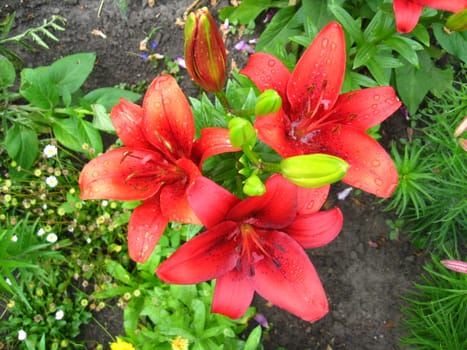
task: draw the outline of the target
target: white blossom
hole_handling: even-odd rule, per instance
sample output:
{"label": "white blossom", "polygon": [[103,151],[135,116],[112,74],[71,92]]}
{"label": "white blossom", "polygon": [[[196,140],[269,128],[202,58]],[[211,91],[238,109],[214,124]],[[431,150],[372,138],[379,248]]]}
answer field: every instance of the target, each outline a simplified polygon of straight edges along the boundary
{"label": "white blossom", "polygon": [[57,178],[53,175],[49,176],[48,176],[45,181],[46,183],[49,187],[53,188],[57,186],[58,182]]}
{"label": "white blossom", "polygon": [[18,236],[17,235],[13,235],[11,238],[11,241],[16,243],[18,240]]}
{"label": "white blossom", "polygon": [[55,314],[55,318],[56,320],[60,320],[63,319],[64,315],[64,311],[62,310],[58,310]]}
{"label": "white blossom", "polygon": [[20,329],[22,330],[19,330],[18,335],[18,340],[23,341],[26,339],[27,335],[27,334],[24,330]]}
{"label": "white blossom", "polygon": [[53,243],[57,241],[58,237],[55,233],[49,233],[46,237],[46,241],[50,243]]}
{"label": "white blossom", "polygon": [[37,232],[37,236],[39,236],[39,237],[44,235],[45,234],[45,230],[42,228],[40,228]]}
{"label": "white blossom", "polygon": [[44,153],[45,157],[49,158],[53,157],[57,155],[57,147],[53,145],[49,144],[45,146],[43,150],[43,155]]}

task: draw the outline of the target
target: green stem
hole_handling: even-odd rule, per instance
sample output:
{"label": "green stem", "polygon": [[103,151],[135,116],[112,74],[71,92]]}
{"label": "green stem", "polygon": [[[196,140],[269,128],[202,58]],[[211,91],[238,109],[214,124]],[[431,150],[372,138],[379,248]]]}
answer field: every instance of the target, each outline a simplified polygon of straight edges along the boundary
{"label": "green stem", "polygon": [[220,90],[220,91],[215,92],[215,95],[222,105],[223,107],[229,111],[233,110],[228,100],[224,91]]}

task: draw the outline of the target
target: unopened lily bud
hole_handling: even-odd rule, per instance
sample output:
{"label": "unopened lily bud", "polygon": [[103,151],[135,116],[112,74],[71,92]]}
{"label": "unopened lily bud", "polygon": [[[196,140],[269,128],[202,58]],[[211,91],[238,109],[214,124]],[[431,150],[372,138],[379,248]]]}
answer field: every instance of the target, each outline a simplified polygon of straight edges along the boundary
{"label": "unopened lily bud", "polygon": [[243,188],[243,192],[249,196],[258,196],[262,195],[266,192],[266,188],[265,186],[261,180],[257,175],[252,175],[246,179]]}
{"label": "unopened lily bud", "polygon": [[185,25],[185,39],[184,43],[185,63],[188,71],[193,80],[205,90],[211,92],[215,92],[219,91],[224,87],[226,80],[226,49],[220,33],[217,27],[216,23],[206,7],[204,7],[193,12],[188,15]]}
{"label": "unopened lily bud", "polygon": [[325,154],[311,154],[307,155],[303,155],[295,156],[284,159],[280,162],[281,174],[291,182],[299,186],[307,188],[316,188],[336,182],[342,179],[346,174],[348,167],[348,163],[337,157]]}
{"label": "unopened lily bud", "polygon": [[452,15],[448,18],[446,22],[446,26],[449,30],[461,32],[467,30],[467,9],[458,12]]}
{"label": "unopened lily bud", "polygon": [[252,124],[247,120],[243,118],[237,117],[230,120],[228,125],[229,129],[229,136],[231,144],[235,147],[253,146],[256,142],[256,132]]}
{"label": "unopened lily bud", "polygon": [[275,90],[269,89],[263,92],[259,97],[255,106],[255,115],[258,116],[264,115],[277,112],[280,108],[282,104],[282,100],[279,94]]}

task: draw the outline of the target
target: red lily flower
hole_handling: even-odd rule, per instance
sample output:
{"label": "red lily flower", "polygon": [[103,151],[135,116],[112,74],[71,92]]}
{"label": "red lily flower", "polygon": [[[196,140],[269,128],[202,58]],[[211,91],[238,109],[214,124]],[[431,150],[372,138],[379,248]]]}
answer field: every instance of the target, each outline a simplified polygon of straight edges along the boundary
{"label": "red lily flower", "polygon": [[256,53],[251,56],[246,66],[241,72],[250,78],[260,90],[273,89],[279,93],[283,102],[278,112],[258,117],[255,124],[260,139],[278,152],[283,158],[301,154],[324,153],[340,157],[349,163],[349,169],[342,181],[351,185],[382,197],[388,197],[397,185],[398,175],[393,162],[385,150],[364,131],[382,122],[401,106],[392,87],[380,87],[358,90],[339,95],[344,78],[346,57],[344,35],[341,25],[332,21],[317,36],[301,57],[291,74],[280,60],[266,53]]}
{"label": "red lily flower", "polygon": [[168,75],[163,75],[153,80],[146,93],[142,107],[123,99],[111,110],[111,118],[117,133],[125,147],[110,150],[90,161],[82,170],[79,180],[82,199],[143,200],[142,204],[135,209],[129,221],[128,234],[128,245],[130,257],[137,262],[143,262],[148,259],[169,221],[198,224],[199,220],[189,205],[186,195],[186,190],[190,182],[201,174],[200,167],[206,157],[225,152],[238,150],[230,145],[228,130],[214,128],[203,130],[201,138],[194,143],[195,128],[193,116],[188,102],[174,78]]}
{"label": "red lily flower", "polygon": [[467,0],[393,0],[393,8],[395,16],[397,31],[403,33],[411,32],[417,24],[424,6],[451,12],[458,12],[467,7]]}
{"label": "red lily flower", "polygon": [[319,247],[331,241],[340,232],[343,222],[342,212],[337,208],[320,212],[318,211],[325,201],[329,190],[329,186],[316,189],[306,189],[295,186],[276,173],[266,181],[266,192],[263,196],[249,197],[241,201],[232,194],[205,177],[198,177],[188,189],[188,200],[196,214],[208,230],[195,237],[183,245],[171,256],[161,264],[157,270],[157,274],[164,282],[180,284],[193,284],[212,279],[216,280],[212,311],[234,318],[241,317],[250,305],[255,291],[274,304],[308,321],[314,321],[324,316],[328,310],[328,304],[324,290],[314,267],[303,248]]}

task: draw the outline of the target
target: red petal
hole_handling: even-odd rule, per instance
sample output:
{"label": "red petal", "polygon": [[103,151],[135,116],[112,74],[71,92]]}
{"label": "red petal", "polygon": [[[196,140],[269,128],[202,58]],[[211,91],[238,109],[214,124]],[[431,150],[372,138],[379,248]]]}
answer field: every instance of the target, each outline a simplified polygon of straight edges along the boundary
{"label": "red petal", "polygon": [[359,90],[340,95],[334,107],[332,117],[336,122],[346,124],[358,129],[365,130],[379,124],[393,114],[402,105],[398,99],[393,88],[388,86],[382,87],[378,87]]}
{"label": "red petal", "polygon": [[318,211],[323,205],[326,202],[330,188],[330,185],[329,185],[318,188],[309,188],[297,187],[297,214],[310,214]]}
{"label": "red petal", "polygon": [[413,1],[403,0],[393,0],[393,8],[395,16],[397,31],[401,33],[406,33],[410,32],[414,29],[417,24],[423,9],[423,6]]}
{"label": "red petal", "polygon": [[223,276],[234,268],[239,257],[235,250],[237,243],[228,237],[236,230],[238,230],[237,224],[233,222],[223,222],[210,230],[200,234],[189,241],[176,250],[174,254],[172,255],[159,266],[156,272],[160,279],[167,283],[186,284],[194,284]]}
{"label": "red petal", "polygon": [[174,78],[169,75],[161,75],[154,80],[149,87],[144,98],[143,107],[145,111],[144,126],[147,139],[158,149],[165,154],[170,154],[176,159],[190,156],[195,133],[193,116],[188,101]]}
{"label": "red petal", "polygon": [[339,208],[333,208],[333,209],[306,215],[298,215],[294,222],[284,230],[288,234],[300,244],[304,249],[322,247],[332,241],[338,234],[341,230],[343,225],[343,215]]}
{"label": "red petal", "polygon": [[198,160],[201,168],[205,159],[212,156],[223,153],[230,152],[236,152],[241,150],[241,148],[232,146],[229,136],[229,130],[222,128],[203,128],[201,131],[201,137],[197,140],[196,140],[194,145],[192,159]]}
{"label": "red petal", "polygon": [[290,78],[287,88],[287,94],[288,100],[291,106],[291,115],[303,115],[303,112],[313,111],[318,108],[321,103],[325,109],[332,107],[339,95],[344,78],[345,72],[346,52],[344,34],[341,26],[336,22],[331,22],[321,30],[299,60]]}
{"label": "red petal", "polygon": [[291,127],[290,122],[282,109],[276,113],[259,117],[255,121],[254,126],[258,133],[258,138],[263,142],[272,148],[283,157],[289,157],[295,155],[302,154],[301,147],[297,142],[289,137],[288,133]]}
{"label": "red petal", "polygon": [[296,215],[297,199],[296,186],[288,181],[280,175],[273,175],[266,181],[266,194],[259,196],[249,197],[239,203],[230,210],[226,217],[230,220],[238,222],[244,221],[257,227],[264,228],[282,228],[290,224],[294,219]]}
{"label": "red petal", "polygon": [[234,319],[236,319],[244,315],[252,301],[254,294],[254,289],[249,281],[245,276],[244,273],[241,273],[234,269],[216,280],[215,289],[212,304],[212,312],[222,314]]}
{"label": "red petal", "polygon": [[128,232],[128,248],[130,257],[136,262],[143,263],[149,258],[163,233],[168,222],[168,219],[164,217],[161,213],[159,205],[159,200],[156,196],[144,202],[134,210],[129,221]]}
{"label": "red petal", "polygon": [[118,135],[126,147],[143,148],[148,149],[152,148],[151,144],[146,140],[142,127],[144,113],[143,109],[139,106],[131,102],[124,99],[121,99],[119,104],[114,106],[110,114],[112,122]]}
{"label": "red petal", "polygon": [[424,6],[451,12],[458,12],[466,8],[467,8],[467,1],[465,0],[448,0],[450,1],[444,0],[414,0],[414,2]]}
{"label": "red petal", "polygon": [[266,53],[258,52],[251,55],[245,67],[239,72],[250,78],[255,84],[261,92],[268,89],[272,89],[276,90],[284,102],[286,101],[286,89],[288,81],[290,77],[290,73],[287,67],[282,62],[272,55]]}
{"label": "red petal", "polygon": [[343,159],[349,163],[349,169],[342,181],[350,185],[381,197],[389,197],[393,191],[397,186],[398,178],[398,174],[393,162],[387,152],[372,138],[364,132],[345,125],[331,126],[322,128],[318,134],[314,135],[311,143],[307,145],[309,153],[315,153],[319,152],[334,155]]}
{"label": "red petal", "polygon": [[268,231],[264,238],[273,246],[278,247],[270,252],[272,258],[265,258],[259,261],[255,266],[255,274],[252,278],[254,285],[256,291],[266,299],[272,303],[290,312],[307,321],[315,321],[323,317],[328,311],[328,304],[325,293],[319,278],[313,265],[300,245],[286,234],[276,231]]}
{"label": "red petal", "polygon": [[124,147],[116,149],[111,150],[95,158],[85,165],[80,174],[79,182],[82,199],[103,199],[126,200],[142,200],[153,196],[159,189],[162,183],[156,179],[161,170],[158,163],[165,161],[159,153],[146,150],[141,150]]}
{"label": "red petal", "polygon": [[190,204],[197,216],[206,227],[209,228],[224,220],[226,213],[236,204],[240,201],[239,199],[219,185],[207,178],[203,177],[198,177],[189,187],[187,191],[188,200]]}

